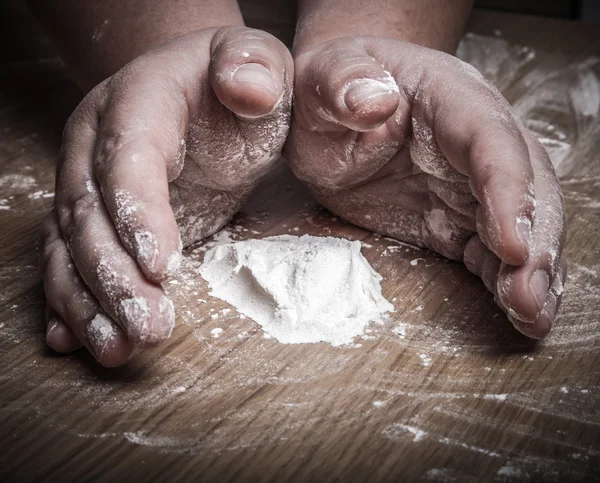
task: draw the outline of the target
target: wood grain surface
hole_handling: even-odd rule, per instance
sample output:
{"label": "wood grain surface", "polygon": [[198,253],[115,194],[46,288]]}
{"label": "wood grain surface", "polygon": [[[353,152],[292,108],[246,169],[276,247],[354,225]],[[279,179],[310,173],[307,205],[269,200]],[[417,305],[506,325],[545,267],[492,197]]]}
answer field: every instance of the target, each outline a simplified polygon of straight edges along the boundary
{"label": "wood grain surface", "polygon": [[[287,233],[340,236],[364,241],[363,254],[383,277],[383,293],[396,309],[387,322],[373,326],[351,346],[334,348],[326,344],[283,345],[265,335],[255,323],[211,296],[197,271],[207,244],[190,248],[181,274],[165,285],[176,303],[177,326],[170,341],[114,370],[101,369],[85,352],[59,357],[44,346],[44,299],[38,269],[36,244],[41,221],[52,203],[54,166],[63,124],[79,97],[62,64],[54,58],[7,64],[0,69],[0,481],[418,481],[600,481],[600,108],[594,97],[600,86],[600,28],[592,25],[490,13],[475,13],[461,52],[503,90],[525,121],[548,145],[565,191],[569,229],[567,248],[570,268],[563,307],[551,335],[540,344],[518,335],[481,283],[461,265],[348,225],[319,207],[283,166],[265,181],[226,231],[233,240]],[[265,25],[290,41],[289,23]],[[224,329],[218,338],[210,332],[216,328]]]}

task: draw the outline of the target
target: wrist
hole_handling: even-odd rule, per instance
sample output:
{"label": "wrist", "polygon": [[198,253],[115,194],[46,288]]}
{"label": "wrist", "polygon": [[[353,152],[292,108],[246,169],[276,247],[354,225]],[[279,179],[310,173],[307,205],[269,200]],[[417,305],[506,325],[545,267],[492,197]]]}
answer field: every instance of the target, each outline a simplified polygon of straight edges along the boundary
{"label": "wrist", "polygon": [[229,25],[245,25],[236,0],[179,0],[175,9],[171,3],[160,0],[85,0],[29,0],[29,6],[45,27],[62,57],[82,90],[87,91],[134,59],[163,43],[196,30]]}
{"label": "wrist", "polygon": [[394,2],[374,0],[370,2],[364,2],[360,0],[299,0],[298,19],[293,53],[297,55],[321,43],[338,38],[361,36],[374,36],[406,41],[422,46],[454,54],[462,34],[471,5],[472,0],[454,0],[450,2],[438,0],[398,0]]}

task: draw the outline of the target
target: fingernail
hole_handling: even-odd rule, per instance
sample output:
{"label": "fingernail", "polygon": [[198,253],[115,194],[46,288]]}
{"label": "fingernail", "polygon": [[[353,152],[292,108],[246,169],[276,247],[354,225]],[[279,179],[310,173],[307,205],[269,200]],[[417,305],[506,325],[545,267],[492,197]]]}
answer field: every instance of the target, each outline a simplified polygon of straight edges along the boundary
{"label": "fingernail", "polygon": [[99,359],[103,356],[109,344],[116,334],[116,331],[112,321],[106,316],[100,313],[98,313],[90,322],[86,328],[86,333],[87,339],[95,357]]}
{"label": "fingernail", "polygon": [[57,328],[59,323],[58,319],[54,316],[51,316],[48,321],[47,326],[46,339],[48,339],[53,331]]}
{"label": "fingernail", "polygon": [[153,234],[147,231],[140,231],[135,233],[134,238],[135,236],[136,249],[138,261],[146,266],[148,270],[154,271],[156,268],[156,263],[158,256],[158,243]]}
{"label": "fingernail", "polygon": [[529,253],[529,245],[531,237],[531,222],[528,218],[524,217],[518,217],[517,219],[515,228],[517,236],[519,239],[525,246],[527,250],[527,253]]}
{"label": "fingernail", "polygon": [[546,299],[548,295],[549,287],[549,278],[547,273],[543,270],[537,270],[532,276],[529,283],[530,288],[531,292],[535,299],[539,310],[541,312],[544,306]]}
{"label": "fingernail", "polygon": [[249,63],[240,65],[233,73],[232,79],[236,82],[248,85],[255,89],[263,90],[276,97],[278,93],[276,84],[271,73],[267,68],[260,64],[254,63]]}
{"label": "fingernail", "polygon": [[345,94],[344,99],[347,108],[351,111],[356,111],[361,109],[370,108],[369,104],[377,103],[381,98],[389,96],[393,94],[393,91],[390,86],[380,81],[369,79],[361,79],[354,81]]}
{"label": "fingernail", "polygon": [[125,329],[130,340],[136,343],[144,343],[147,339],[151,337],[149,324],[151,316],[150,307],[146,298],[139,296],[134,296],[121,300],[119,307],[119,314],[121,322]]}

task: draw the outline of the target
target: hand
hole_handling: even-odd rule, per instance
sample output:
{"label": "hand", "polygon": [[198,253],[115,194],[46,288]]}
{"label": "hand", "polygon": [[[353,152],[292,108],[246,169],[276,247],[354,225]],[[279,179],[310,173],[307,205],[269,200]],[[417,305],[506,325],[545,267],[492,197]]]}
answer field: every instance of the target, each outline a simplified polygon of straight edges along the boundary
{"label": "hand", "polygon": [[237,210],[262,175],[266,173],[280,154],[289,126],[293,71],[291,55],[277,39],[263,32],[239,27],[200,30],[174,40],[139,57],[91,91],[70,118],[65,129],[57,173],[55,206],[45,222],[43,233],[43,258],[44,286],[48,303],[47,343],[58,352],[67,352],[84,345],[104,366],[115,366],[127,360],[134,346],[154,346],[168,337],[174,326],[174,309],[159,283],[178,270],[182,247],[217,232]]}
{"label": "hand", "polygon": [[566,233],[562,193],[545,150],[515,116],[507,102],[474,68],[447,54],[401,41],[374,37],[354,37],[329,41],[298,53],[295,59],[295,97],[294,114],[285,152],[295,174],[310,186],[317,199],[334,213],[364,228],[437,251],[448,258],[464,261],[469,270],[481,277],[518,330],[531,337],[546,336],[559,307],[567,264],[562,252]]}

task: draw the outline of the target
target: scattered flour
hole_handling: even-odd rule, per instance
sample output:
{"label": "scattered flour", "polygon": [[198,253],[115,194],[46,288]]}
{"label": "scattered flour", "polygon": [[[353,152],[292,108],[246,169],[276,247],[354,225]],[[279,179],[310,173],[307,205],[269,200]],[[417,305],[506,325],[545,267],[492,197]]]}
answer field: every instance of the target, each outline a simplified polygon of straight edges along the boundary
{"label": "scattered flour", "polygon": [[426,474],[424,475],[424,479],[431,481],[440,481],[445,482],[456,481],[455,479],[450,477],[450,471],[446,468],[433,468],[428,470]]}
{"label": "scattered flour", "polygon": [[360,252],[361,243],[332,237],[296,236],[284,235],[257,240],[251,240],[213,247],[207,253],[200,272],[212,289],[211,295],[226,301],[260,324],[264,331],[282,343],[308,343],[327,342],[335,346],[351,343],[354,337],[361,335],[369,322],[380,320],[385,313],[393,310],[393,306],[382,296],[380,284],[382,277],[374,271]]}
{"label": "scattered flour", "polygon": [[117,334],[114,326],[109,318],[99,312],[90,323],[88,327],[88,336],[93,346],[100,349],[99,354],[103,352],[104,348],[108,343]]}
{"label": "scattered flour", "polygon": [[229,244],[233,242],[230,232],[224,229],[213,236],[213,240],[205,245],[211,248],[216,246],[220,246]]}
{"label": "scattered flour", "polygon": [[35,179],[32,176],[19,174],[7,174],[0,176],[0,188],[8,190],[13,190],[18,191],[25,190],[29,189],[37,184]]}
{"label": "scattered flour", "polygon": [[382,434],[388,438],[394,440],[402,440],[406,432],[407,432],[413,435],[413,441],[418,442],[422,440],[427,436],[426,432],[416,427],[398,423],[394,423],[394,424],[388,427],[383,430]]}
{"label": "scattered flour", "polygon": [[393,329],[393,332],[396,334],[401,338],[399,339],[405,339],[406,334],[406,330],[407,324],[399,324],[399,326]]}
{"label": "scattered flour", "polygon": [[506,465],[502,466],[498,471],[496,475],[509,478],[518,478],[522,477],[522,473],[520,469],[516,467]]}

